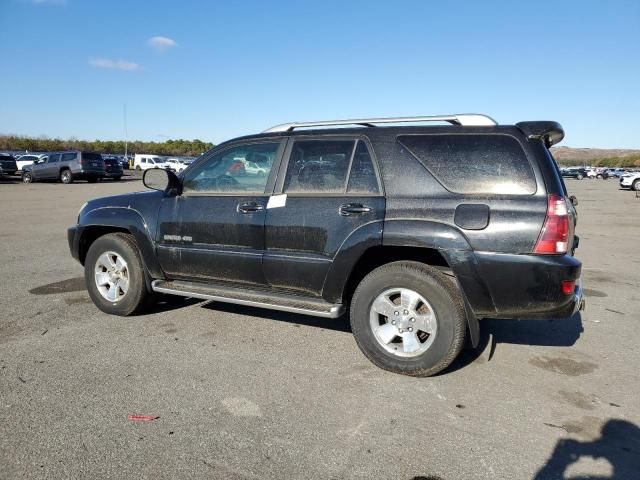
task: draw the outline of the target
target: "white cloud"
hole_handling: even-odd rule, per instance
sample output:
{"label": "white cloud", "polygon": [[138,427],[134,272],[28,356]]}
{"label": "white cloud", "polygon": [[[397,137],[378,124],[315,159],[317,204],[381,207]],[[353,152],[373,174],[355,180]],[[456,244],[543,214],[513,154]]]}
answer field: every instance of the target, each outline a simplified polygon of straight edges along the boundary
{"label": "white cloud", "polygon": [[89,60],[89,64],[94,67],[98,68],[118,70],[131,71],[135,71],[141,69],[140,65],[134,62],[122,60],[114,60],[103,58],[93,58]]}
{"label": "white cloud", "polygon": [[46,5],[44,4],[53,5],[66,5],[66,0],[32,0],[32,3],[36,5]]}
{"label": "white cloud", "polygon": [[148,41],[148,45],[152,48],[158,51],[164,51],[177,45],[177,43],[172,39],[167,37],[159,36],[153,36]]}

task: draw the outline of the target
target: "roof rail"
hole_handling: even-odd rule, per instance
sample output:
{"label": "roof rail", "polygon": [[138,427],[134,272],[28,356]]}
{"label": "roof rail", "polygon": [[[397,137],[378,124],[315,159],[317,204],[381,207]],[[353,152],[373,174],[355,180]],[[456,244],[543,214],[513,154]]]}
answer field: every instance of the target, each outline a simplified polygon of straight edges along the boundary
{"label": "roof rail", "polygon": [[294,122],[277,125],[266,130],[262,133],[286,132],[290,132],[297,128],[333,126],[342,125],[357,125],[369,127],[373,127],[378,124],[395,123],[443,122],[447,122],[454,125],[465,126],[494,126],[498,123],[487,115],[479,114],[454,114],[452,115],[427,116],[372,118],[341,120],[306,122]]}

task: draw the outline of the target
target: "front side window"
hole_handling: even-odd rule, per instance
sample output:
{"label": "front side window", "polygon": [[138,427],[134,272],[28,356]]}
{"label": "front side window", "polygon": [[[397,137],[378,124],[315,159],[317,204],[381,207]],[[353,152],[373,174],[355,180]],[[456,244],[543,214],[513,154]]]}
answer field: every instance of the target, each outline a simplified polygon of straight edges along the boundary
{"label": "front side window", "polygon": [[60,158],[60,154],[51,154],[48,159],[48,163],[52,163],[59,162]]}
{"label": "front side window", "polygon": [[188,169],[183,182],[183,192],[188,193],[211,193],[264,194],[268,177],[276,157],[280,142],[268,142],[236,146],[214,155],[193,168]]}
{"label": "front side window", "polygon": [[346,179],[355,144],[355,140],[303,140],[294,142],[291,152],[284,184],[284,192],[289,193],[344,193],[346,186]]}

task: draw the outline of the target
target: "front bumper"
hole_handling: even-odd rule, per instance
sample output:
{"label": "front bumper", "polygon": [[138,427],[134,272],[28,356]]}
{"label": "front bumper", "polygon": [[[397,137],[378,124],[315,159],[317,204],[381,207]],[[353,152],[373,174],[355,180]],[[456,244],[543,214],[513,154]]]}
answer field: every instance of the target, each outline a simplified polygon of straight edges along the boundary
{"label": "front bumper", "polygon": [[81,263],[80,254],[80,241],[82,234],[83,227],[79,225],[75,225],[68,228],[67,231],[68,242],[71,256]]}
{"label": "front bumper", "polygon": [[[571,255],[529,255],[499,254],[476,251],[477,267],[489,290],[498,318],[531,319],[568,318],[584,307],[583,288],[580,280],[581,262]],[[565,295],[561,289],[561,283],[568,280],[577,282],[573,294]]]}

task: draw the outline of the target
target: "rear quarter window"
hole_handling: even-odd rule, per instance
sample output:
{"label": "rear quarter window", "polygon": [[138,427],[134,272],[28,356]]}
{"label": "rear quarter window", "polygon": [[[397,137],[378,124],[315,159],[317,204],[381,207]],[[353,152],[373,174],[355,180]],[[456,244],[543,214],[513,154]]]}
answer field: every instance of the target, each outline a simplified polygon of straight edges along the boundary
{"label": "rear quarter window", "polygon": [[511,136],[498,134],[485,135],[473,134],[450,134],[446,135],[407,135],[398,137],[398,141],[429,170],[442,185],[451,192],[465,194],[513,194],[530,195],[536,192],[536,180],[526,155],[518,140]]}

